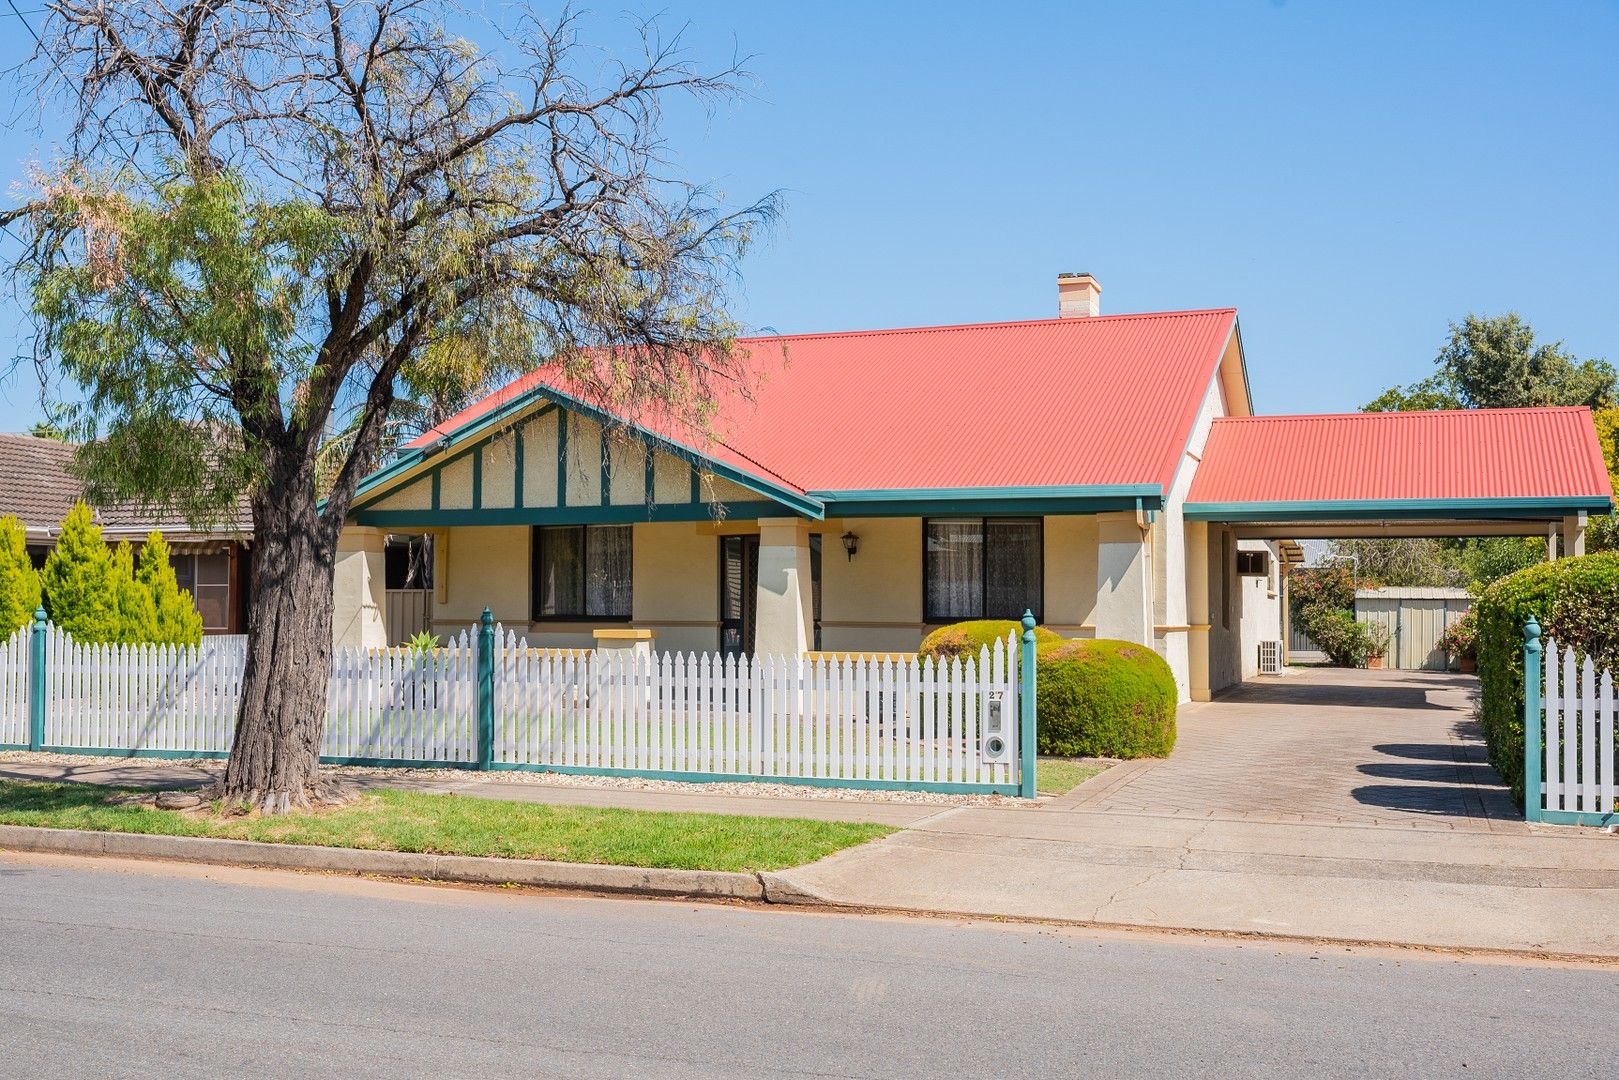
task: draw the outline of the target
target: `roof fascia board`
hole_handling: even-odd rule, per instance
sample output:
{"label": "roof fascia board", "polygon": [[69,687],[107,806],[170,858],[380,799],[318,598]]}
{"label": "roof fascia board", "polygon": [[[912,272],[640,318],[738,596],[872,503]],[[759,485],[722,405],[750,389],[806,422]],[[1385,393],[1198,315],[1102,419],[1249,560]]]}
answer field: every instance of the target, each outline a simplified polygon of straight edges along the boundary
{"label": "roof fascia board", "polygon": [[845,517],[906,516],[947,513],[1042,514],[1085,513],[1161,508],[1164,493],[1158,484],[1133,484],[1129,485],[1015,486],[974,488],[880,489],[811,492],[825,503],[827,516]]}
{"label": "roof fascia board", "polygon": [[[638,504],[628,505],[419,510],[362,510],[355,513],[355,523],[364,526],[403,528],[440,528],[457,526],[633,524],[643,522],[695,522],[713,520],[708,504]],[[725,519],[730,520],[750,520],[782,516],[782,506],[774,500],[725,502]]]}
{"label": "roof fascia board", "polygon": [[1474,520],[1544,518],[1558,518],[1583,512],[1592,513],[1611,513],[1613,498],[1593,495],[1560,497],[1373,500],[1311,500],[1205,503],[1185,503],[1182,515],[1189,520],[1248,522],[1336,520],[1451,518]]}

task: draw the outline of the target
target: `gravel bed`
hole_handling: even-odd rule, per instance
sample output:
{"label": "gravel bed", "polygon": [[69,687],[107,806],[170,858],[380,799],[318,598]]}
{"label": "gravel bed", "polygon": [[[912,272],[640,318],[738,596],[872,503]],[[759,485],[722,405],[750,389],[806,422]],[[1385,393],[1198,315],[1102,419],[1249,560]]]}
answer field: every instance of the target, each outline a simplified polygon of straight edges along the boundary
{"label": "gravel bed", "polygon": [[[650,778],[585,775],[508,770],[483,772],[455,769],[405,769],[330,765],[329,771],[342,775],[398,779],[453,788],[472,783],[533,784],[563,787],[662,792],[702,795],[731,795],[778,799],[820,800],[953,806],[987,806],[1028,804],[1028,800],[994,794],[972,794],[827,787],[761,782],[726,782],[692,783]],[[74,755],[24,751],[0,751],[0,763],[74,765],[109,765],[159,768],[179,766],[207,770],[221,770],[225,762],[209,758],[183,759]]]}

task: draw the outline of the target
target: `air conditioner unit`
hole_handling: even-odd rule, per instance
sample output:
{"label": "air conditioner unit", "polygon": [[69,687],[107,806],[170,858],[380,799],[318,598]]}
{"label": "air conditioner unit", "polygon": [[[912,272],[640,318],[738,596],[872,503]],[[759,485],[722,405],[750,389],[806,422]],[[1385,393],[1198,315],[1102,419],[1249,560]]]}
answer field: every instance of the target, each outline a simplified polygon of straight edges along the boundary
{"label": "air conditioner unit", "polygon": [[1258,666],[1260,674],[1271,675],[1278,675],[1282,673],[1282,643],[1278,641],[1261,641],[1258,645]]}

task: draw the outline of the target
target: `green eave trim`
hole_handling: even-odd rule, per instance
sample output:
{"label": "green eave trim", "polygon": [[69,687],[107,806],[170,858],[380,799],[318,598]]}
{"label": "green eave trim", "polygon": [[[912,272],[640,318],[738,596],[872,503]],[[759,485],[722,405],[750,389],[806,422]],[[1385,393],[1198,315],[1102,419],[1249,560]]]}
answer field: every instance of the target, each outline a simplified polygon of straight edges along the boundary
{"label": "green eave trim", "polygon": [[[708,504],[654,504],[637,503],[612,505],[434,510],[360,510],[352,515],[354,522],[362,526],[408,529],[459,526],[621,524],[643,522],[711,521],[715,517]],[[759,500],[724,503],[724,520],[751,520],[783,516],[784,510],[778,502]]]}
{"label": "green eave trim", "polygon": [[1186,502],[1182,511],[1187,520],[1242,522],[1281,522],[1448,519],[1461,520],[1515,520],[1571,516],[1581,512],[1605,514],[1612,511],[1613,500],[1607,496],[1585,496],[1581,497],[1376,500],[1318,500],[1197,503]]}
{"label": "green eave trim", "polygon": [[827,516],[844,517],[873,516],[907,516],[955,513],[996,514],[1059,514],[1162,509],[1163,490],[1156,484],[1129,485],[1013,486],[974,488],[900,489],[817,491],[809,493],[824,501]]}

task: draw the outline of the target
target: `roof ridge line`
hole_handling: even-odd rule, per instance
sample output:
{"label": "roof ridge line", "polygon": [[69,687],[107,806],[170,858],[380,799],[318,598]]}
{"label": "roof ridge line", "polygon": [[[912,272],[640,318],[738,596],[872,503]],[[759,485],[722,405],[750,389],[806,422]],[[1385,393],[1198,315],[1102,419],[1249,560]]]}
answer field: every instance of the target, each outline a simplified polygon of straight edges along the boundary
{"label": "roof ridge line", "polygon": [[1364,410],[1323,413],[1262,414],[1247,416],[1222,416],[1214,418],[1216,423],[1246,423],[1272,421],[1309,421],[1366,417],[1497,415],[1504,413],[1518,413],[1591,411],[1588,405],[1563,406],[1543,405],[1508,407],[1444,409],[1440,410]]}
{"label": "roof ridge line", "polygon": [[1016,328],[1047,325],[1082,325],[1100,322],[1184,317],[1197,315],[1236,314],[1237,309],[1233,307],[1114,314],[1078,317],[1054,317],[1033,319],[851,330],[759,335],[751,335],[737,338],[738,343],[763,343],[791,340],[845,338],[990,329]]}

